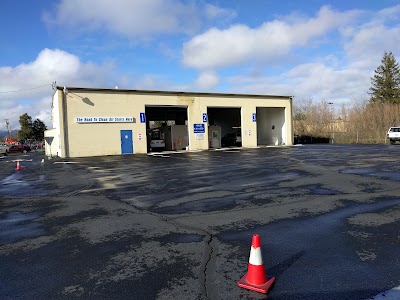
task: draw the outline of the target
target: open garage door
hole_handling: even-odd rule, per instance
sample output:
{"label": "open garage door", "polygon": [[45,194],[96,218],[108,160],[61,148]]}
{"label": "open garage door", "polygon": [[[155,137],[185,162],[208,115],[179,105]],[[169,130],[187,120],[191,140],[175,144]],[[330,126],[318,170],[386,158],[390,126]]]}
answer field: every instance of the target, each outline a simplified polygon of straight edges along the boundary
{"label": "open garage door", "polygon": [[162,151],[167,150],[185,150],[189,145],[187,121],[187,106],[146,106],[145,110],[146,118],[146,124],[148,152]]}
{"label": "open garage door", "polygon": [[281,145],[286,143],[286,136],[285,113],[285,108],[275,108],[257,107],[256,111],[257,115],[257,142],[258,146],[277,145]]}
{"label": "open garage door", "polygon": [[242,126],[241,121],[241,107],[234,108],[230,107],[208,107],[207,112],[208,116],[209,134],[209,148],[232,147],[230,146],[242,147],[241,130]]}

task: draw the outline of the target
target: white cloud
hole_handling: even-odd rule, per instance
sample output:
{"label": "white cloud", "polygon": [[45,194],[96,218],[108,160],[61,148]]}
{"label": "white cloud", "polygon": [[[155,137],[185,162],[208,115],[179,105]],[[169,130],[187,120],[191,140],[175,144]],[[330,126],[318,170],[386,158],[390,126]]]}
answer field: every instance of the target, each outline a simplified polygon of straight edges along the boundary
{"label": "white cloud", "polygon": [[52,82],[56,80],[59,85],[94,87],[103,87],[107,85],[107,79],[109,72],[113,69],[112,65],[103,65],[99,66],[92,63],[84,63],[76,56],[61,50],[43,49],[33,62],[18,65],[14,67],[6,66],[0,68],[0,120],[8,118],[13,129],[19,127],[18,119],[20,115],[26,112],[34,119],[42,117],[47,119],[41,119],[48,127],[50,124],[50,119],[51,97],[52,93],[51,86]]}
{"label": "white cloud", "polygon": [[157,34],[172,34],[179,33],[192,34],[200,28],[201,24],[201,15],[207,14],[210,17],[217,17],[223,14],[227,15],[227,11],[214,6],[206,6],[204,13],[195,1],[166,0],[115,0],[111,1],[105,0],[62,0],[56,8],[56,12],[47,12],[44,16],[45,23],[65,26],[83,31],[87,31],[105,29],[111,32],[130,37],[142,37]]}
{"label": "white cloud", "polygon": [[400,4],[397,5],[383,9],[378,12],[377,17],[380,18],[385,21],[388,20],[398,20],[400,17]]}
{"label": "white cloud", "polygon": [[[12,105],[0,111],[0,115],[1,125],[6,118],[10,123],[11,130],[20,129],[19,121],[19,117],[25,113],[27,113],[32,117],[32,121],[39,119],[49,128],[52,128],[50,119],[51,117],[51,96],[38,99],[29,103],[22,104]],[[0,131],[3,131],[7,129],[4,124],[4,126],[0,126]],[[51,89],[48,94],[51,95]]]}
{"label": "white cloud", "polygon": [[147,90],[167,90],[171,87],[171,83],[169,83],[161,76],[157,75],[153,75],[147,74],[148,75],[143,75],[137,80],[135,82],[132,86],[133,89],[137,89],[140,90],[140,89]]}
{"label": "white cloud", "polygon": [[213,71],[205,71],[200,73],[195,83],[195,86],[201,90],[210,90],[214,88],[218,85],[220,80],[219,79],[218,75]]}
{"label": "white cloud", "polygon": [[308,20],[295,18],[294,22],[275,20],[263,24],[257,28],[251,28],[245,25],[235,25],[225,30],[213,28],[202,34],[196,36],[184,45],[183,50],[183,62],[187,66],[199,69],[206,69],[237,65],[250,61],[262,60],[267,62],[286,55],[295,47],[301,46],[305,46],[314,39],[325,35],[330,31],[346,24],[351,21],[354,16],[357,15],[357,11],[337,12],[326,6],[321,8],[316,17]]}
{"label": "white cloud", "polygon": [[381,25],[379,26],[364,28],[357,32],[347,44],[346,42],[345,48],[349,56],[354,59],[359,59],[363,58],[371,60],[375,60],[380,59],[383,55],[384,51],[390,52],[391,51],[395,52],[399,49],[398,46],[400,43],[400,28],[388,28]]}
{"label": "white cloud", "polygon": [[[354,99],[365,99],[370,85],[370,73],[361,68],[350,65],[343,68],[335,65],[329,67],[327,62],[322,61],[320,62],[300,64],[285,72],[274,76],[260,75],[252,77],[248,76],[236,76],[229,78],[228,82],[232,86],[232,90],[238,93],[270,94],[275,95],[293,95],[297,101],[312,98],[316,100],[328,100],[337,103],[342,102],[344,98],[349,102]],[[325,59],[331,60],[330,56]]]}
{"label": "white cloud", "polygon": [[229,20],[235,18],[237,14],[236,13],[235,11],[229,9],[225,9],[214,5],[208,4],[206,4],[205,7],[205,14],[207,18],[212,19],[221,18]]}

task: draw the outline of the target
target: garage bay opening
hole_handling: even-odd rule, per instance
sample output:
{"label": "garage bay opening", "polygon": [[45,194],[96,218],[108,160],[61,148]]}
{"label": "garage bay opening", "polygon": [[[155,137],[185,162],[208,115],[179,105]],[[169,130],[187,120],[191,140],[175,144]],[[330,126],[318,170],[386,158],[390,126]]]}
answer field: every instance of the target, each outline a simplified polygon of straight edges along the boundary
{"label": "garage bay opening", "polygon": [[189,144],[187,120],[188,120],[187,113],[187,106],[146,106],[145,115],[146,113],[147,148],[147,152],[156,152],[168,150],[169,151],[184,150],[188,149]]}
{"label": "garage bay opening", "polygon": [[257,146],[277,145],[281,145],[286,144],[286,135],[285,112],[285,108],[273,107],[274,108],[260,107],[256,107],[257,121]]}
{"label": "garage bay opening", "polygon": [[209,131],[208,129],[209,148],[234,147],[241,147],[242,143],[241,108],[239,107],[208,107],[207,111],[208,119]]}

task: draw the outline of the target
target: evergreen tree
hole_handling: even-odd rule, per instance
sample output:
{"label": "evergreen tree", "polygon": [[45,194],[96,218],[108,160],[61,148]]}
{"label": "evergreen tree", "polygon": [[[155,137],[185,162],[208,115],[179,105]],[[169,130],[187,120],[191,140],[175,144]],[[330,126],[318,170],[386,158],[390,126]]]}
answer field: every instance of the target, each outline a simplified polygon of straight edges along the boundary
{"label": "evergreen tree", "polygon": [[19,119],[19,121],[21,128],[18,133],[18,138],[21,140],[25,140],[31,138],[32,138],[32,118],[26,113],[22,115],[21,115]]}
{"label": "evergreen tree", "polygon": [[375,75],[371,79],[370,98],[370,102],[375,103],[400,103],[400,69],[398,64],[396,61],[392,52],[389,53],[385,52],[383,57],[381,61],[381,65],[375,70]]}
{"label": "evergreen tree", "polygon": [[44,131],[48,129],[47,128],[43,122],[39,119],[37,119],[33,122],[32,127],[32,136],[35,140],[40,141],[44,139]]}

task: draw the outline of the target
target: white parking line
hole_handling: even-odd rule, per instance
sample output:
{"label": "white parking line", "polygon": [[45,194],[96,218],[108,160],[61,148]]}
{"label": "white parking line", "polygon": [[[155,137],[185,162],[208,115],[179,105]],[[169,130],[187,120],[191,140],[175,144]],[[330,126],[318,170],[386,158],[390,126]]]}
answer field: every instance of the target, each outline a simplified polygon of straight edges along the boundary
{"label": "white parking line", "polygon": [[162,157],[164,158],[169,157],[171,156],[164,154],[166,153],[149,153],[148,156],[158,157]]}
{"label": "white parking line", "polygon": [[28,160],[24,159],[18,159],[14,160],[10,160],[6,162],[8,163],[9,162],[13,162],[14,163],[19,161],[20,162],[26,161],[30,161],[30,162],[34,160],[30,159]]}
{"label": "white parking line", "polygon": [[396,300],[400,299],[400,286],[399,286],[387,291],[386,291],[371,298],[365,299],[368,300]]}

